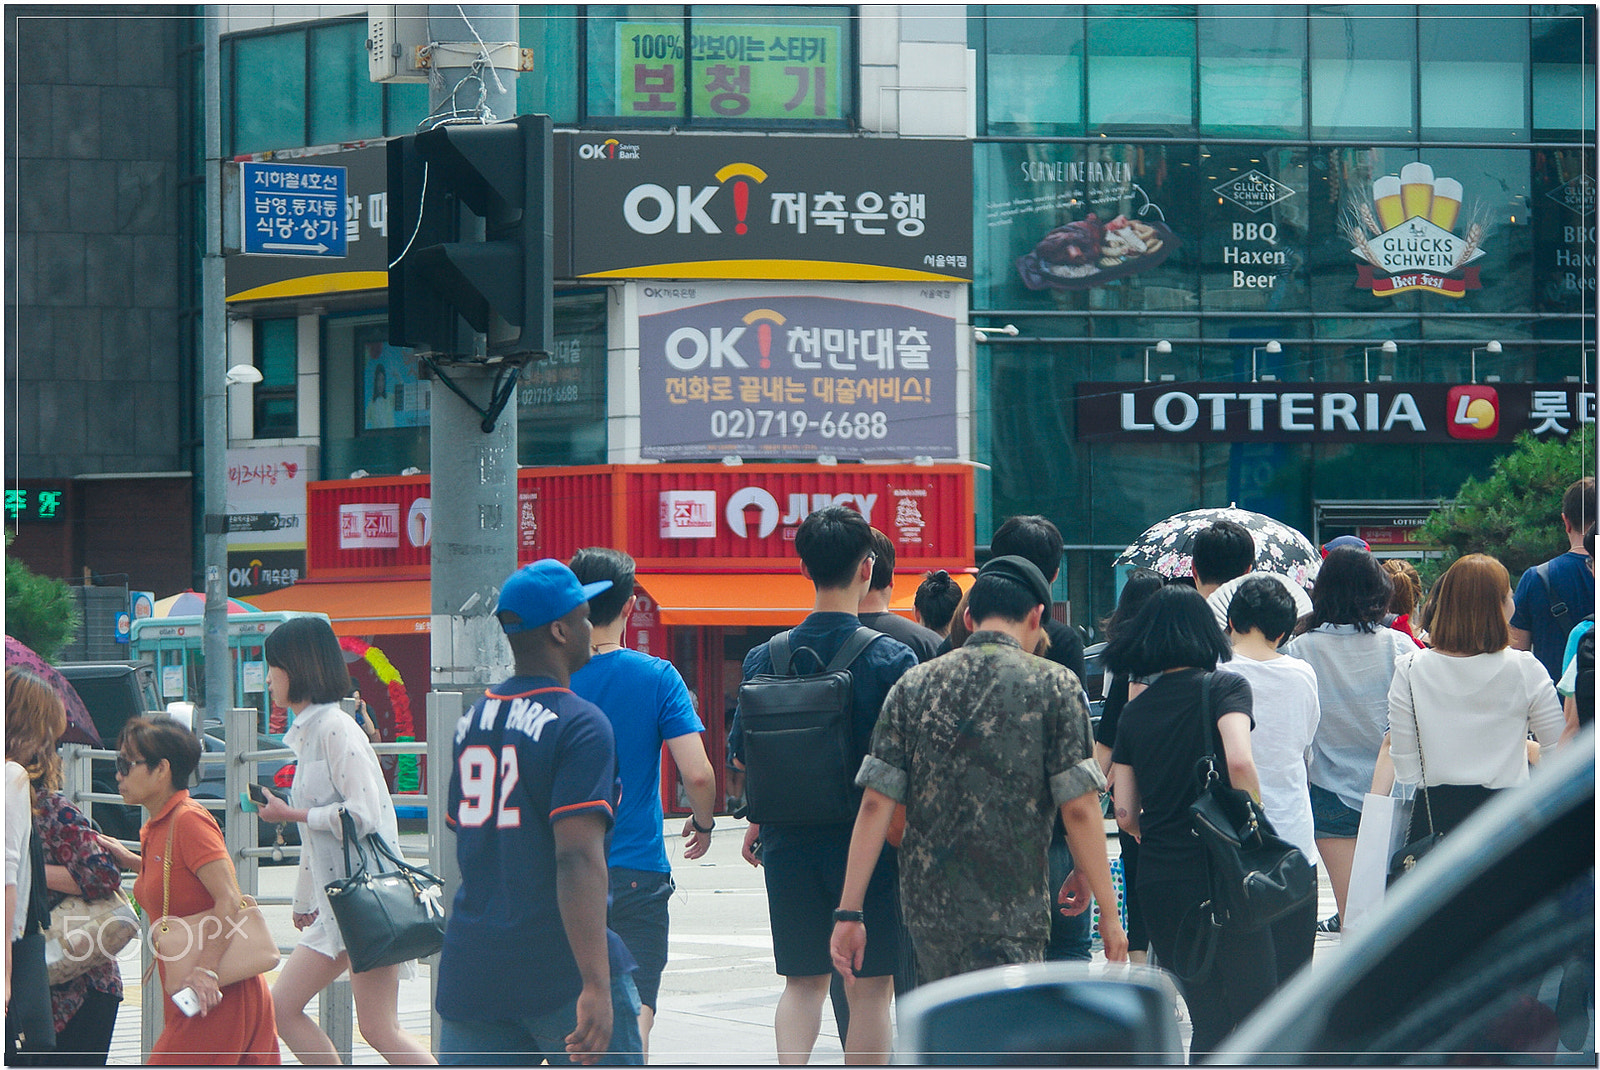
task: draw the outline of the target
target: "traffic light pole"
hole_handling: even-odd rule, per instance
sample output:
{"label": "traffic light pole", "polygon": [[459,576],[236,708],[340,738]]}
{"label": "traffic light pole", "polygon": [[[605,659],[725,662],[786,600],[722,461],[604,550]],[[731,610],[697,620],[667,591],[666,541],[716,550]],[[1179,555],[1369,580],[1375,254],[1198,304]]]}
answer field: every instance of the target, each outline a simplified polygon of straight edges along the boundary
{"label": "traffic light pole", "polygon": [[[482,415],[468,400],[485,410],[492,404],[497,365],[457,364],[447,371],[466,399],[447,389],[431,390],[430,435],[431,507],[431,639],[432,691],[463,693],[467,705],[487,686],[509,673],[508,651],[493,612],[501,583],[516,567],[518,519],[517,482],[517,410],[514,399],[486,432]],[[519,40],[516,5],[430,5],[430,40],[453,45],[435,50],[435,75],[430,78],[430,117],[484,108],[498,121],[516,115],[515,48],[509,68],[495,69],[483,54],[483,46]],[[438,958],[429,970],[432,1049],[438,1054],[441,1023],[436,1007]],[[440,853],[448,855],[447,876],[456,877],[454,836],[441,836]],[[435,700],[449,697],[432,695],[429,704],[429,741],[444,727],[435,715]],[[480,64],[461,60],[467,43],[478,46]],[[429,779],[450,776],[448,768],[429,767]],[[431,799],[441,799],[444,793],[432,790]]]}
{"label": "traffic light pole", "polygon": [[[488,686],[507,669],[504,641],[493,613],[500,583],[516,568],[517,504],[517,424],[515,403],[508,405],[490,432],[483,431],[483,416],[464,399],[435,383],[431,395],[431,647],[434,689],[472,692]],[[436,42],[434,76],[430,80],[430,113],[436,119],[450,113],[464,119],[483,108],[498,121],[516,115],[515,49],[511,50],[508,68],[493,68],[484,47],[518,40],[516,5],[429,5],[430,40]],[[482,408],[490,406],[497,365],[456,364],[447,372],[459,388]]]}

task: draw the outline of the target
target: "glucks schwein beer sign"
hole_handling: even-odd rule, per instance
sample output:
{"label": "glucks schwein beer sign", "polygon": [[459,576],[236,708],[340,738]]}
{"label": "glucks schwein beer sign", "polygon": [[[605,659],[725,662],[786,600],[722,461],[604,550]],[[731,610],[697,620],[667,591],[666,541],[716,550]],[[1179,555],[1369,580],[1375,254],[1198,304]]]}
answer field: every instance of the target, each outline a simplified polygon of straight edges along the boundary
{"label": "glucks schwein beer sign", "polygon": [[1564,439],[1595,420],[1596,395],[1592,384],[1473,383],[1469,384],[1425,383],[1141,382],[1077,384],[1076,435],[1079,442],[1328,442],[1353,443],[1508,442],[1525,430],[1541,437]]}
{"label": "glucks schwein beer sign", "polygon": [[1431,166],[1420,161],[1406,164],[1397,175],[1379,176],[1367,190],[1353,195],[1345,213],[1342,229],[1352,244],[1351,252],[1361,261],[1356,285],[1382,298],[1414,290],[1423,290],[1459,300],[1467,290],[1480,289],[1478,268],[1472,263],[1484,255],[1481,246],[1485,229],[1481,220],[1462,217],[1463,185],[1454,179],[1435,175]]}
{"label": "glucks schwein beer sign", "polygon": [[580,278],[752,279],[953,282],[972,279],[971,149],[957,141],[823,137],[739,137],[584,133],[558,135],[558,153],[567,181],[557,192],[557,217],[570,226],[570,265],[562,265],[564,277]]}

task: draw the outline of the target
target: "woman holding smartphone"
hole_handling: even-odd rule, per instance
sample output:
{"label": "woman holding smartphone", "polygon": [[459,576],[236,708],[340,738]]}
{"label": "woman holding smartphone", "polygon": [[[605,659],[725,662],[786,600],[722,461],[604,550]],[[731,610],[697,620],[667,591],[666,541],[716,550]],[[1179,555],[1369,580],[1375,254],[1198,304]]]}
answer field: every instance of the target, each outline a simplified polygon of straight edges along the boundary
{"label": "woman holding smartphone", "polygon": [[[194,733],[166,716],[130,718],[120,734],[117,763],[117,787],[126,804],[143,806],[150,815],[140,833],[142,855],[132,855],[117,841],[102,836],[102,842],[122,866],[139,871],[133,893],[148,917],[188,918],[203,912],[215,912],[223,923],[217,932],[231,932],[230,922],[244,903],[220,827],[208,811],[190,797],[186,787],[201,759],[202,745]],[[184,977],[170,976],[168,962],[157,957],[164,993],[164,1026],[147,1059],[152,1064],[235,1065],[277,1065],[280,1061],[271,994],[262,974],[220,988],[216,972],[226,943],[211,939],[197,962]]]}
{"label": "woman holding smartphone", "polygon": [[[282,968],[273,992],[279,1034],[303,1064],[336,1064],[340,1061],[331,1040],[304,1011],[310,1000],[349,967],[349,955],[325,894],[325,885],[345,876],[342,814],[348,813],[360,838],[375,832],[398,851],[397,819],[378,760],[363,729],[338,704],[352,687],[340,647],[327,621],[317,617],[298,617],[285,622],[267,637],[264,652],[272,701],[295,714],[285,740],[298,759],[290,801],[271,795],[260,809],[261,820],[300,823],[302,855],[292,917],[303,937]],[[399,1027],[397,1005],[402,963],[351,974],[351,987],[362,1037],[391,1064],[434,1064],[426,1044]]]}

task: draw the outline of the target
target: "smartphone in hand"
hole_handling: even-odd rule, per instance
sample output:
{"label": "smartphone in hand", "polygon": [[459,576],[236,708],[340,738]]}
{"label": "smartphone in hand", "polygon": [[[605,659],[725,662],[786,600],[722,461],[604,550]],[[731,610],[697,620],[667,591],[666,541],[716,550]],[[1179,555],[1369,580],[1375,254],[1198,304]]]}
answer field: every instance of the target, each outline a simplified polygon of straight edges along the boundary
{"label": "smartphone in hand", "polygon": [[269,799],[269,793],[260,784],[252,783],[247,786],[247,792],[241,793],[240,800],[241,808],[247,812],[257,812],[259,807],[266,805]]}

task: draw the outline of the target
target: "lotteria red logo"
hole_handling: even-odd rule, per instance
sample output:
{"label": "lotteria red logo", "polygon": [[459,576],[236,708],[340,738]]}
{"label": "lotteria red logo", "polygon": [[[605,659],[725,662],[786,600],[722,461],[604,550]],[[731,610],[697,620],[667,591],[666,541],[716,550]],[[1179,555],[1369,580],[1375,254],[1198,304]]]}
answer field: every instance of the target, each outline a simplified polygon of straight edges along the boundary
{"label": "lotteria red logo", "polygon": [[1499,431],[1500,411],[1497,389],[1486,385],[1453,386],[1447,394],[1447,414],[1446,427],[1450,437],[1468,440],[1494,438]]}

